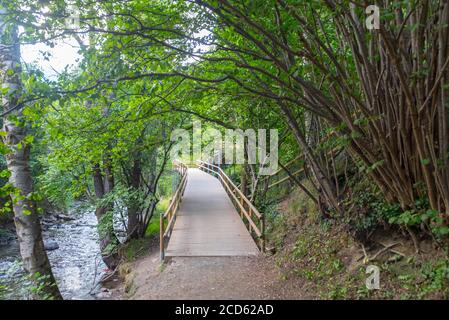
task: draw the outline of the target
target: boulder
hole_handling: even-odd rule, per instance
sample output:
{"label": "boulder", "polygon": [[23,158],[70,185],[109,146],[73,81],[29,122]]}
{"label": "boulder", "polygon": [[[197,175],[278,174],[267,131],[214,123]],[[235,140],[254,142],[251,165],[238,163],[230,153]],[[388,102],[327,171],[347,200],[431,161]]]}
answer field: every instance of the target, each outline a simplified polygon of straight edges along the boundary
{"label": "boulder", "polygon": [[57,242],[53,241],[46,241],[45,240],[44,245],[45,250],[50,251],[55,250],[59,248],[59,244]]}

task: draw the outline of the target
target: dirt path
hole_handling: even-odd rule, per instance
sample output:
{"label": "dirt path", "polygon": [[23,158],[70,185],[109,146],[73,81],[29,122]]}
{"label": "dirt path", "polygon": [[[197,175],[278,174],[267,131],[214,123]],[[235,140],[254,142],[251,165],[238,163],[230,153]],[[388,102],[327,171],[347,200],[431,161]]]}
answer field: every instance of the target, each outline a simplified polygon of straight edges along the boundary
{"label": "dirt path", "polygon": [[150,255],[142,258],[131,265],[131,272],[127,277],[128,294],[124,294],[124,298],[133,299],[253,299],[302,299],[307,298],[302,289],[301,284],[284,280],[274,266],[273,261],[261,256],[257,257],[173,257],[161,268],[156,251]]}

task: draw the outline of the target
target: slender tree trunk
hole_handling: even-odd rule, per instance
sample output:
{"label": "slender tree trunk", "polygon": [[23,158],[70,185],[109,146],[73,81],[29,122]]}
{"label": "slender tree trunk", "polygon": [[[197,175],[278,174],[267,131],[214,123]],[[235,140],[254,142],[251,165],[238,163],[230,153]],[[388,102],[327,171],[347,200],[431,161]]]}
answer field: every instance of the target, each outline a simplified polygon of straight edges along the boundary
{"label": "slender tree trunk", "polygon": [[[148,188],[147,193],[150,194],[155,195],[159,179],[158,177],[157,162],[157,149],[150,150],[148,160],[146,160],[148,173],[147,188]],[[138,237],[144,237],[149,224],[156,208],[158,201],[153,199],[146,209],[141,208],[142,212],[139,221],[139,230]],[[165,165],[163,164],[161,169],[160,169],[159,173],[163,172]]]}
{"label": "slender tree trunk", "polygon": [[248,179],[247,164],[243,164],[242,167],[241,174],[241,178],[240,191],[246,196],[248,193],[247,184],[248,186]]}
{"label": "slender tree trunk", "polygon": [[290,127],[301,150],[310,164],[313,173],[317,181],[321,187],[324,194],[330,205],[336,210],[341,213],[341,208],[337,197],[335,185],[331,182],[316,158],[313,153],[300,129],[298,124],[290,110],[285,104],[280,103],[280,107],[286,121]]}
{"label": "slender tree trunk", "polygon": [[[127,236],[129,239],[133,238],[137,238],[139,233],[139,217],[140,201],[137,196],[133,197],[131,202],[128,206],[128,221],[127,232],[128,232]],[[130,187],[133,192],[137,192],[141,185],[142,166],[141,165],[141,153],[135,155],[131,172],[130,179]]]}
{"label": "slender tree trunk", "polygon": [[[100,241],[100,248],[103,261],[110,269],[114,269],[118,266],[119,262],[118,248],[119,242],[115,234],[113,226],[113,206],[108,204],[102,204],[97,206],[95,213],[98,221],[98,230]],[[105,169],[105,174],[103,174],[98,164],[93,166],[93,177],[95,193],[98,199],[103,199],[108,193],[112,191],[114,184],[112,173],[107,169]]]}
{"label": "slender tree trunk", "polygon": [[[23,124],[18,124],[22,117],[20,109],[15,110],[20,102],[21,87],[20,49],[18,44],[17,29],[14,27],[8,31],[7,25],[2,22],[0,14],[0,35],[2,39],[0,45],[0,68],[2,89],[8,89],[7,93],[2,93],[3,112],[8,112],[17,117],[16,121],[11,121],[8,116],[3,116],[3,130],[7,135],[2,139],[10,151],[6,156],[7,166],[11,174],[9,181],[15,189],[19,191],[20,195],[14,193],[10,194],[13,201],[14,220],[24,269],[30,274],[36,285],[43,288],[35,294],[35,298],[40,299],[45,298],[62,299],[61,295],[55,281],[43,243],[41,227],[36,202],[29,198],[33,191],[33,182],[29,166],[30,154],[30,146],[25,143],[26,129]],[[4,13],[1,8],[0,13]]]}

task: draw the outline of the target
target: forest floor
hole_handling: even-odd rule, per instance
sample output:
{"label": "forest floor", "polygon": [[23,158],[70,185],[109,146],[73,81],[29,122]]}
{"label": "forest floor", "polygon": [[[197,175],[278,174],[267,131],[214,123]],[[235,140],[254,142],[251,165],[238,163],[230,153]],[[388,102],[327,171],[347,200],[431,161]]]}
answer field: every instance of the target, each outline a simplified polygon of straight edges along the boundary
{"label": "forest floor", "polygon": [[[273,257],[276,266],[282,274],[287,283],[301,278],[307,285],[309,294],[315,299],[447,299],[449,295],[449,262],[447,252],[427,237],[417,237],[419,244],[419,253],[416,252],[416,247],[411,239],[404,232],[380,227],[371,232],[369,240],[356,239],[346,226],[338,223],[335,219],[324,219],[319,213],[314,203],[299,189],[293,189],[286,198],[275,206],[271,212],[266,210],[269,228],[267,236],[276,253]],[[378,267],[380,289],[373,290],[366,287],[367,277],[372,273],[367,273],[367,266]]]}
{"label": "forest floor", "polygon": [[139,300],[154,299],[284,299],[308,299],[303,289],[304,282],[299,279],[286,283],[270,257],[261,256],[255,257],[174,257],[167,259],[166,263],[160,264],[158,248],[154,240],[149,249],[150,253],[137,258],[132,262],[122,264],[120,272],[124,281],[114,288],[110,288],[112,294],[111,299],[135,299]]}

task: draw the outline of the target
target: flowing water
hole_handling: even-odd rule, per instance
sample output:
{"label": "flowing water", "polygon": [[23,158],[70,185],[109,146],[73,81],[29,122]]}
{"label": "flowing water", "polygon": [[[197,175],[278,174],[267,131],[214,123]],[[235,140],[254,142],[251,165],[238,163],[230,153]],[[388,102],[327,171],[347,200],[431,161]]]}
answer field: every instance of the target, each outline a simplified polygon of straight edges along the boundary
{"label": "flowing water", "polygon": [[[44,238],[46,242],[57,243],[58,249],[47,251],[56,280],[64,299],[95,299],[95,294],[99,292],[98,281],[107,268],[101,260],[96,227],[97,222],[93,209],[87,209],[79,210],[81,206],[69,212],[73,220],[48,222],[44,223]],[[25,288],[30,285],[25,279],[25,274],[20,265],[20,256],[17,241],[13,241],[5,245],[0,246],[0,299],[25,299],[29,296]]]}

